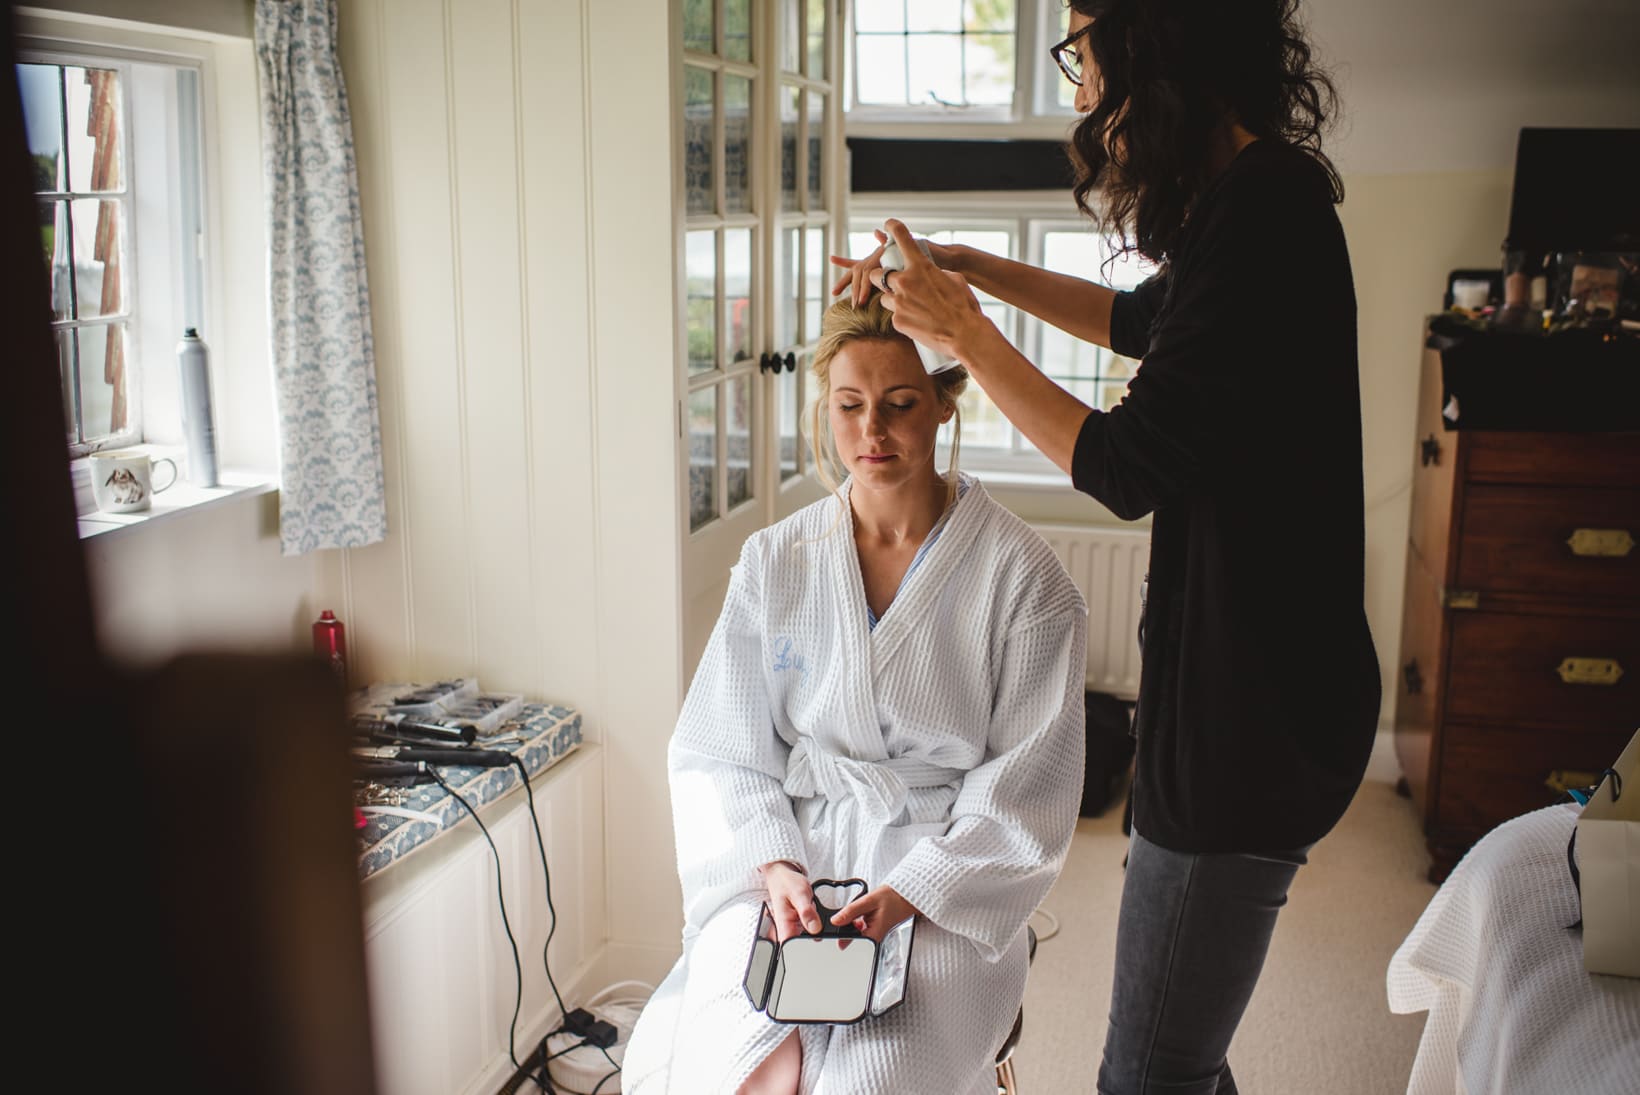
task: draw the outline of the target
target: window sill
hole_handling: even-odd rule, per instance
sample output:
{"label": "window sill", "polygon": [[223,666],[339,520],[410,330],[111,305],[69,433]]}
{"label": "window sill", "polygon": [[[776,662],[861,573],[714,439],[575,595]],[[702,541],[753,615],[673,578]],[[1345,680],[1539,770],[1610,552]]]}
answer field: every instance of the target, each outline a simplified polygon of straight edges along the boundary
{"label": "window sill", "polygon": [[129,513],[111,513],[94,510],[80,515],[78,522],[80,540],[120,535],[239,499],[248,499],[276,492],[279,484],[267,473],[254,471],[224,471],[219,475],[220,485],[212,488],[199,487],[181,480],[155,497],[149,510]]}

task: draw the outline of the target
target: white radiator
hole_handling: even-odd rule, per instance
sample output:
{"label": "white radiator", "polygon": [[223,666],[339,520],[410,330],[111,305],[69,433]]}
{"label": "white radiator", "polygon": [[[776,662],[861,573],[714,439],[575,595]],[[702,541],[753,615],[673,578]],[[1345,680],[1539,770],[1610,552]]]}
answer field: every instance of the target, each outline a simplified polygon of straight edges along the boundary
{"label": "white radiator", "polygon": [[1089,610],[1087,632],[1087,689],[1131,700],[1138,696],[1140,656],[1137,640],[1141,585],[1148,564],[1149,529],[1123,529],[1034,523],[1033,528],[1048,542],[1084,596]]}

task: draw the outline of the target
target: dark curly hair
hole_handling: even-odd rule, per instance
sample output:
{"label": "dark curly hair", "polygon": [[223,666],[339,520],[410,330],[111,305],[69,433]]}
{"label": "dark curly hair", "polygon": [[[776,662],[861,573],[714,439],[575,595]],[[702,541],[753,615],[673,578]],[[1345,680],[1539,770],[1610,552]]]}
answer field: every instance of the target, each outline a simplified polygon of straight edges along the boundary
{"label": "dark curly hair", "polygon": [[1138,253],[1159,264],[1170,256],[1190,207],[1210,179],[1208,155],[1213,133],[1229,116],[1259,138],[1278,140],[1306,151],[1327,174],[1335,204],[1343,199],[1343,185],[1334,166],[1321,149],[1321,135],[1337,105],[1337,90],[1328,75],[1317,66],[1297,16],[1298,0],[1068,0],[1068,7],[1094,21],[1085,36],[1093,64],[1095,107],[1074,130],[1070,147],[1077,175],[1073,193],[1079,209],[1119,240],[1118,253]]}

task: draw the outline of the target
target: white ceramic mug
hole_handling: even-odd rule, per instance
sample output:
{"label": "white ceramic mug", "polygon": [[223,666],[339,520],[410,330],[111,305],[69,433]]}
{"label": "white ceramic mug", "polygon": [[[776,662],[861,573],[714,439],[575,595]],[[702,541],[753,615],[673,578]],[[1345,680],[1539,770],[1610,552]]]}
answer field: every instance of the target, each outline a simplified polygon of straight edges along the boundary
{"label": "white ceramic mug", "polygon": [[[175,484],[177,477],[177,465],[169,458],[152,459],[147,453],[130,450],[92,453],[90,457],[91,484],[96,505],[101,511],[118,513],[147,511],[150,507],[153,495]],[[153,487],[153,469],[156,464],[170,465],[171,478],[158,488]]]}

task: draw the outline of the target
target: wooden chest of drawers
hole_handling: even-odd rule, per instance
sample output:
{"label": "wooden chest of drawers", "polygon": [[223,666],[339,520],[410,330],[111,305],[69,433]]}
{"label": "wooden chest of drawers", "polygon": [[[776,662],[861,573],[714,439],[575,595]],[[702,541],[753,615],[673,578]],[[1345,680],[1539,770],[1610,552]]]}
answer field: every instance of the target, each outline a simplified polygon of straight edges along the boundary
{"label": "wooden chest of drawers", "polygon": [[1550,785],[1552,773],[1597,773],[1614,760],[1640,723],[1640,434],[1529,433],[1443,430],[1440,358],[1427,350],[1422,369],[1394,740],[1407,791],[1422,811],[1435,882],[1441,881],[1470,845],[1499,823],[1562,797]]}

